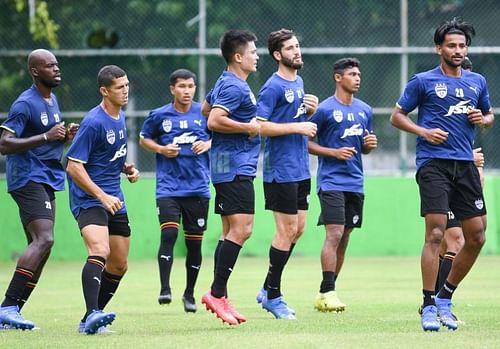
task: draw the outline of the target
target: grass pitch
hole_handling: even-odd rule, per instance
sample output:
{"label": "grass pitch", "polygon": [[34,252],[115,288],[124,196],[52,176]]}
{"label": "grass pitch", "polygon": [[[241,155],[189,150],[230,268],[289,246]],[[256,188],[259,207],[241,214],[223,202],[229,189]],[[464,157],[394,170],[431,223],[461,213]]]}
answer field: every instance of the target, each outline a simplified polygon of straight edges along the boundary
{"label": "grass pitch", "polygon": [[[267,270],[267,260],[263,258],[240,258],[230,280],[229,295],[238,310],[249,318],[247,323],[234,327],[222,324],[213,314],[206,311],[199,302],[201,296],[209,287],[212,277],[213,260],[205,258],[195,294],[200,309],[194,314],[184,314],[181,300],[184,284],[184,259],[176,259],[172,275],[173,303],[160,307],[157,302],[159,283],[156,261],[131,261],[128,272],[107,310],[117,312],[117,318],[111,327],[113,334],[88,336],[77,334],[77,327],[84,309],[80,278],[83,262],[67,262],[49,261],[41,281],[22,314],[36,323],[40,330],[26,332],[10,330],[0,331],[0,348],[208,348],[458,348],[500,348],[500,298],[497,293],[500,288],[500,256],[481,256],[471,272],[454,295],[455,313],[465,322],[454,332],[443,328],[437,333],[424,333],[421,328],[417,309],[421,300],[419,257],[348,257],[337,283],[337,291],[341,300],[348,305],[344,313],[318,313],[313,308],[313,301],[319,286],[321,275],[319,258],[293,256],[286,268],[283,283],[283,292],[289,305],[297,311],[297,321],[276,320],[256,304],[255,297]],[[14,263],[0,263],[0,292],[4,292],[14,269]]]}

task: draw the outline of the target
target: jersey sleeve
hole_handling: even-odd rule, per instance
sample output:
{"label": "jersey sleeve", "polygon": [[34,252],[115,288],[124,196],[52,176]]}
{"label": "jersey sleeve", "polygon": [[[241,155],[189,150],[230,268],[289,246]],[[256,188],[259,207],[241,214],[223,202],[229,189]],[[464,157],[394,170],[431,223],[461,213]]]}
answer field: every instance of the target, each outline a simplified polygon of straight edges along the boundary
{"label": "jersey sleeve", "polygon": [[311,116],[309,120],[317,125],[318,130],[322,128],[324,121],[325,117],[324,116],[326,112],[321,106],[319,107],[318,107],[315,113]]}
{"label": "jersey sleeve", "polygon": [[149,116],[145,119],[144,123],[140,132],[140,138],[152,139],[156,139],[159,135],[158,128],[158,123],[155,116],[154,112],[150,112]]}
{"label": "jersey sleeve", "polygon": [[212,107],[218,107],[223,109],[231,115],[241,104],[243,95],[239,87],[235,85],[229,85],[219,91],[219,93],[216,97],[212,95]]}
{"label": "jersey sleeve", "polygon": [[24,130],[30,119],[30,109],[27,102],[22,101],[18,101],[12,105],[10,112],[9,112],[7,120],[0,126],[8,131],[14,133],[18,138],[22,134]]}
{"label": "jersey sleeve", "polygon": [[213,103],[213,87],[207,94],[205,98],[205,101],[210,105],[214,104]]}
{"label": "jersey sleeve", "polygon": [[82,123],[79,129],[76,136],[73,141],[67,153],[66,157],[71,160],[82,163],[87,163],[90,155],[92,151],[93,145],[96,144],[97,136],[97,130],[93,127],[92,127],[87,123]]}
{"label": "jersey sleeve", "polygon": [[373,122],[373,109],[370,107],[368,107],[366,112],[367,118],[367,123],[366,128],[369,132],[370,133],[374,133]]}
{"label": "jersey sleeve", "polygon": [[403,93],[397,103],[397,106],[401,108],[404,112],[409,113],[415,109],[420,103],[421,99],[421,90],[420,81],[417,75],[414,75],[408,82]]}
{"label": "jersey sleeve", "polygon": [[482,114],[487,113],[491,111],[492,107],[491,106],[489,95],[489,90],[485,79],[483,77],[482,81],[483,85],[480,95],[478,99],[478,109],[479,109],[484,113]]}
{"label": "jersey sleeve", "polygon": [[272,117],[272,113],[275,107],[277,99],[275,97],[276,94],[274,93],[273,89],[268,86],[264,86],[259,93],[257,105],[257,112],[256,114],[258,119],[265,120],[270,120]]}

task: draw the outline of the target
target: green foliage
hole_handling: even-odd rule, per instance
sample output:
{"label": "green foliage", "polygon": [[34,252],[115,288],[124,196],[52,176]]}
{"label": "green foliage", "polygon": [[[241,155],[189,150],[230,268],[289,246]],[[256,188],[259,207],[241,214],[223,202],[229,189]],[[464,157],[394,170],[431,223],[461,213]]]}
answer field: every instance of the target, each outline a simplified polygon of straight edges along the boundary
{"label": "green foliage", "polygon": [[[32,34],[34,40],[37,41],[46,40],[49,44],[51,48],[59,48],[57,33],[59,29],[59,25],[55,23],[55,21],[51,19],[49,13],[47,3],[46,1],[37,1],[35,15],[30,19],[29,26],[30,33]],[[24,11],[26,7],[27,0],[15,0],[16,10],[19,12]]]}

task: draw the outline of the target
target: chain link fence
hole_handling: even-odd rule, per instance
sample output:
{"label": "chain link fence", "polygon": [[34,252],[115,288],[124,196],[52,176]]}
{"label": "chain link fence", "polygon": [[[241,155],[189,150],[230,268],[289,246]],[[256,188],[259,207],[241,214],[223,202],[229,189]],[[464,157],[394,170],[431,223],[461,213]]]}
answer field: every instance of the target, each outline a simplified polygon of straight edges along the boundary
{"label": "chain link fence", "polygon": [[[218,49],[218,41],[223,32],[232,28],[248,28],[257,34],[260,59],[257,73],[251,75],[248,81],[255,94],[277,67],[268,54],[266,46],[267,33],[283,27],[293,29],[300,38],[305,65],[300,73],[304,80],[306,92],[316,94],[322,101],[333,93],[332,67],[335,60],[347,56],[354,56],[361,60],[362,86],[358,96],[375,109],[374,127],[379,139],[379,149],[365,159],[366,174],[413,174],[415,137],[402,134],[389,124],[389,115],[405,83],[412,74],[433,68],[439,61],[433,46],[433,33],[438,24],[457,15],[474,24],[477,32],[469,52],[475,70],[487,78],[493,107],[500,105],[500,55],[500,21],[500,3],[496,0],[332,0],[288,1],[264,0],[246,1],[222,0],[133,0],[81,1],[59,0],[47,2],[50,16],[59,26],[58,37],[59,48],[52,50],[59,59],[64,82],[55,90],[66,120],[77,121],[100,100],[96,80],[97,71],[105,64],[117,64],[126,70],[131,83],[130,102],[127,107],[129,142],[129,158],[144,172],[154,172],[154,156],[137,146],[138,133],[149,110],[171,101],[168,86],[168,76],[174,69],[187,68],[198,74],[198,99],[202,100],[206,91],[213,85],[225,66]],[[16,0],[0,0],[1,11],[0,16],[0,122],[5,119],[12,102],[31,82],[26,66],[26,55],[34,48],[48,47],[46,43],[34,41],[29,31],[30,10],[16,11]],[[491,129],[478,132],[476,144],[483,147],[487,161],[486,171],[500,170],[500,155],[494,139],[500,128],[498,124]],[[0,174],[5,171],[5,158],[0,156]]]}

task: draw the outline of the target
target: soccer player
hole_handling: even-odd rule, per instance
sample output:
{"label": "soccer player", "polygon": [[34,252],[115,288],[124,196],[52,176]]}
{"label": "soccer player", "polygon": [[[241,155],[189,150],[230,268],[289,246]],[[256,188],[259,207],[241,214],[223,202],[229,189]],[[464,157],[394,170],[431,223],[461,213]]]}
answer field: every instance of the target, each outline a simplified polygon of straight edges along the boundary
{"label": "soccer player", "polygon": [[228,66],[219,78],[207,99],[211,107],[208,119],[208,128],[213,131],[210,156],[211,166],[211,179],[216,191],[215,206],[215,213],[220,214],[223,228],[222,237],[216,249],[215,274],[210,290],[202,298],[202,303],[224,322],[233,325],[246,321],[246,317],[236,311],[225,295],[228,280],[237,260],[241,248],[252,232],[255,200],[253,181],[256,174],[258,156],[260,149],[260,125],[256,119],[256,100],[246,80],[249,75],[257,70],[258,57],[255,43],[257,39],[252,32],[245,30],[230,30],[225,32],[220,42],[221,52]]}
{"label": "soccer player", "polygon": [[131,164],[126,163],[127,147],[127,139],[125,115],[121,108],[128,103],[129,81],[124,70],[114,65],[103,66],[98,75],[97,80],[102,99],[101,103],[92,109],[85,115],[74,141],[67,154],[68,161],[67,166],[71,210],[78,223],[88,253],[88,257],[82,271],[82,284],[86,310],[79,327],[79,333],[93,334],[103,331],[115,318],[115,314],[102,311],[115,293],[123,276],[127,269],[127,260],[131,233],[123,194],[120,185],[120,173],[125,173],[131,184],[139,180],[139,171]]}
{"label": "soccer player", "polygon": [[[425,240],[421,257],[421,264],[423,291],[423,311],[421,322],[424,331],[438,331],[441,324],[449,329],[455,330],[459,327],[452,313],[452,294],[471,268],[485,243],[486,210],[478,171],[474,164],[473,149],[474,132],[476,125],[487,127],[492,125],[494,118],[491,108],[486,80],[479,74],[463,70],[461,66],[475,31],[472,25],[459,18],[454,18],[441,24],[435,31],[434,38],[437,53],[440,57],[440,65],[433,69],[413,76],[408,83],[391,116],[391,123],[397,128],[417,135],[416,157],[417,171],[416,179],[419,186],[421,203],[421,215],[425,217]],[[463,247],[454,259],[448,278],[441,290],[435,295],[435,284],[438,271],[438,257],[440,244],[446,227],[448,211],[452,211],[461,223],[465,241]],[[418,117],[416,124],[407,115],[418,106]]]}
{"label": "soccer player", "polygon": [[263,287],[257,295],[257,302],[262,303],[262,307],[273,314],[278,319],[295,319],[295,312],[288,307],[281,293],[281,277],[292,250],[304,230],[310,192],[310,179],[308,145],[308,137],[313,137],[316,133],[316,124],[308,121],[308,117],[314,113],[318,104],[318,97],[305,94],[303,80],[296,72],[303,67],[299,42],[294,32],[286,28],[270,33],[268,39],[268,49],[271,56],[278,64],[277,72],[272,75],[260,90],[257,105],[257,119],[261,126],[261,135],[265,136],[264,167],[263,177],[264,181],[265,208],[273,211],[276,228],[276,232],[269,250],[269,268]]}
{"label": "soccer player", "polygon": [[333,68],[333,78],[336,86],[334,95],[321,102],[311,121],[317,124],[316,143],[312,138],[309,142],[309,153],[318,155],[317,188],[321,209],[318,225],[324,225],[326,234],[321,254],[322,272],[323,276],[319,292],[314,303],[314,308],[323,312],[335,311],[340,312],[345,310],[346,305],[340,301],[336,293],[336,280],[342,268],[351,231],[362,226],[364,197],[364,180],[362,154],[368,154],[377,147],[377,136],[373,133],[372,120],[372,108],[364,102],[353,96],[359,91],[361,81],[360,62],[355,58],[342,58],[335,62]]}
{"label": "soccer player", "polygon": [[203,233],[206,229],[210,194],[209,187],[209,160],[208,151],[211,145],[206,119],[201,113],[201,104],[192,100],[196,90],[196,75],[189,70],[179,69],[170,74],[170,91],[173,97],[173,102],[151,111],[142,128],[140,135],[140,144],[146,149],[156,153],[156,199],[161,231],[161,239],[158,255],[158,262],[160,273],[161,290],[158,300],[159,304],[169,304],[172,300],[170,284],[170,275],[174,257],[173,252],[178,233],[181,216],[183,221],[184,237],[187,249],[186,264],[186,287],[182,298],[185,312],[196,312],[197,308],[194,297],[194,289],[202,261],[201,252]]}
{"label": "soccer player", "polygon": [[6,171],[8,191],[18,206],[21,220],[28,244],[18,260],[14,274],[6,291],[4,299],[0,307],[0,327],[7,326],[12,328],[25,330],[34,328],[34,323],[21,317],[20,311],[37,284],[54,242],[55,192],[63,190],[65,176],[61,161],[65,141],[72,139],[78,128],[78,124],[69,124],[67,130],[64,125],[56,96],[51,91],[61,83],[61,76],[58,62],[55,56],[48,50],[38,49],[31,52],[28,57],[28,68],[34,84],[21,94],[12,105],[6,121],[1,125],[0,152],[7,156],[7,167]]}

